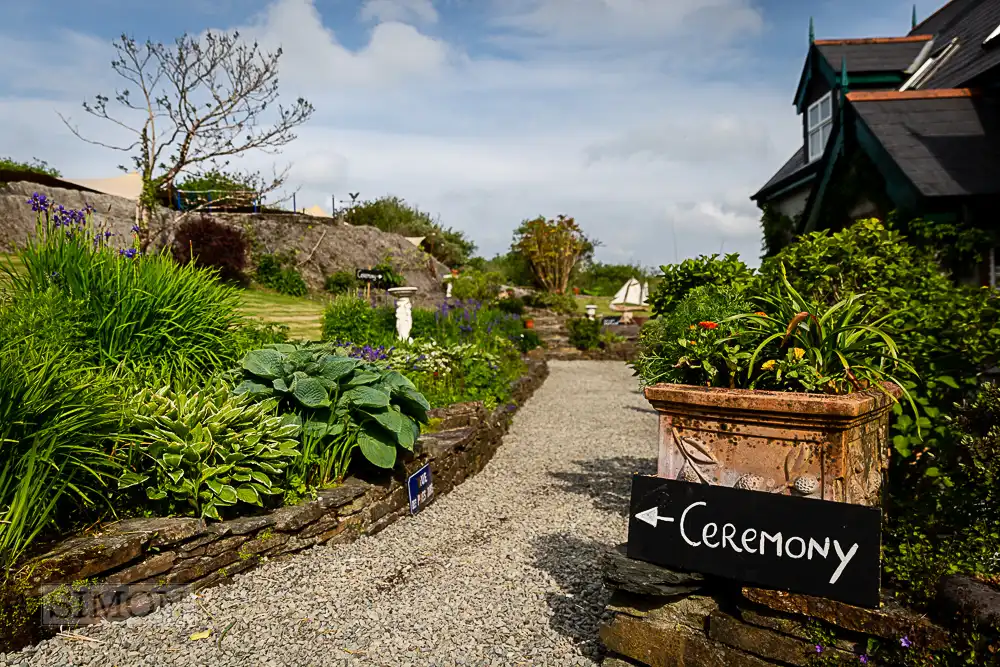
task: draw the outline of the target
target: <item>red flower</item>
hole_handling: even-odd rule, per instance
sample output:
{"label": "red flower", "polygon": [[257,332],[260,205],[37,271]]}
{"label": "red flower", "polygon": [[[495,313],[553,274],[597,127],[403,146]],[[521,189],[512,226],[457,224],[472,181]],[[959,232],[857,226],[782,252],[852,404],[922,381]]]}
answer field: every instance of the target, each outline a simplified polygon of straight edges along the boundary
{"label": "red flower", "polygon": [[699,326],[706,329],[715,329],[719,326],[717,323],[709,321],[703,321],[699,322]]}

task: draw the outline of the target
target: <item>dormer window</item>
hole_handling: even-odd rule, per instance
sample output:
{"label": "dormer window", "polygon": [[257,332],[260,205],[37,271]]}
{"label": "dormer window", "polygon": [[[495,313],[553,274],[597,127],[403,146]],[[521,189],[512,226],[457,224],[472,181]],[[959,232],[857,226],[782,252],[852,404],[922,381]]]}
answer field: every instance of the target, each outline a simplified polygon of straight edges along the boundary
{"label": "dormer window", "polygon": [[833,113],[832,106],[832,92],[825,95],[817,101],[809,106],[807,110],[807,142],[809,162],[813,162],[822,156],[832,130]]}

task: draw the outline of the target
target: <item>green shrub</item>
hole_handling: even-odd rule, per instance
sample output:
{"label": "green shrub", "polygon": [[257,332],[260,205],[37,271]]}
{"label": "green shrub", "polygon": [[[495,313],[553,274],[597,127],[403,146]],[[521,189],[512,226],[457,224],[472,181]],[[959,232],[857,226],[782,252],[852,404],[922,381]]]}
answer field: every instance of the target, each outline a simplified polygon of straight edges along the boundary
{"label": "green shrub", "polygon": [[[644,384],[671,383],[698,385],[716,383],[726,386],[735,382],[735,370],[721,360],[735,346],[741,349],[732,350],[733,357],[743,351],[743,369],[749,358],[746,347],[755,341],[748,336],[741,338],[740,328],[728,318],[752,311],[752,306],[740,291],[712,285],[706,285],[689,291],[669,312],[644,324],[640,332],[640,353],[632,366]],[[698,341],[702,340],[700,353],[708,364],[704,365],[682,362],[685,358],[691,359],[690,353]],[[719,324],[714,328],[697,326],[702,322]]]}
{"label": "green shrub", "polygon": [[649,296],[649,301],[654,317],[668,314],[693,289],[701,286],[712,285],[734,289],[741,289],[750,283],[754,274],[739,258],[736,252],[720,259],[718,255],[703,255],[693,259],[687,259],[679,264],[661,266],[663,275]]}
{"label": "green shrub", "polygon": [[144,391],[129,410],[126,420],[135,438],[130,451],[129,469],[119,480],[120,491],[142,486],[149,501],[167,501],[169,511],[220,520],[226,509],[241,503],[264,508],[269,498],[285,494],[285,467],[300,456],[298,438],[301,426],[295,421],[275,414],[276,400],[255,403],[247,397],[236,395],[222,382],[187,395],[167,388]]}
{"label": "green shrub", "polygon": [[47,162],[34,158],[29,162],[24,162],[15,160],[9,157],[2,157],[0,160],[0,171],[5,171],[22,172],[30,174],[40,174],[58,178],[62,175],[59,170],[49,166]]}
{"label": "green shrub", "polygon": [[80,350],[90,362],[128,367],[149,363],[159,364],[173,372],[210,372],[230,365],[238,356],[238,344],[234,333],[243,320],[239,313],[239,293],[221,284],[211,270],[176,264],[167,253],[143,256],[132,247],[113,248],[113,235],[97,229],[89,210],[73,211],[58,208],[43,195],[35,195],[30,202],[38,214],[37,232],[17,254],[24,270],[18,271],[10,261],[5,268],[12,287],[10,298],[16,302],[55,288],[75,304],[74,310],[59,319],[61,326],[76,332]]}
{"label": "green shrub", "polygon": [[260,284],[282,294],[299,297],[304,296],[308,293],[308,288],[301,274],[295,266],[290,256],[275,254],[262,254],[257,258],[256,279]]}
{"label": "green shrub", "polygon": [[649,280],[649,272],[635,264],[607,264],[599,262],[593,262],[578,272],[573,283],[583,293],[590,296],[605,297],[613,297],[618,290],[630,279],[634,278],[644,283]]}
{"label": "green shrub", "polygon": [[365,300],[353,295],[342,295],[334,298],[324,311],[322,323],[322,340],[326,342],[338,342],[377,345],[391,345],[396,338],[394,309],[386,307],[374,308]]}
{"label": "green shrub", "polygon": [[[369,463],[380,468],[393,468],[397,458],[397,448],[412,452],[419,433],[419,424],[427,422],[428,402],[409,380],[399,373],[362,360],[333,353],[330,346],[310,344],[305,346],[278,345],[248,353],[241,363],[242,382],[234,391],[259,399],[278,398],[281,412],[298,415],[303,425],[303,454],[295,468],[308,482],[323,484],[340,480],[346,472],[353,449],[357,446]],[[313,467],[319,472],[311,476]]]}
{"label": "green shrub", "polygon": [[597,348],[600,343],[600,331],[601,325],[599,320],[592,320],[584,317],[571,319],[566,322],[568,333],[569,343],[578,349],[583,350],[589,350]]}
{"label": "green shrub", "polygon": [[327,276],[324,283],[324,290],[335,295],[354,293],[358,285],[358,282],[354,273],[347,271],[339,271]]}
{"label": "green shrub", "polygon": [[540,338],[536,332],[530,329],[526,329],[510,338],[521,353],[527,353],[541,346],[542,342]]}
{"label": "green shrub", "polygon": [[435,311],[421,308],[414,308],[411,312],[412,322],[411,333],[411,337],[415,339],[422,338],[433,338],[437,330],[437,315]]}
{"label": "green shrub", "polygon": [[390,363],[411,378],[433,407],[441,407],[459,402],[482,401],[490,409],[510,400],[510,383],[522,373],[524,367],[514,346],[505,339],[497,339],[499,343],[492,352],[475,343],[442,344],[436,341],[417,341],[412,345],[395,349],[390,355]]}
{"label": "green shrub", "polygon": [[577,314],[580,310],[576,299],[571,295],[563,294],[559,294],[543,291],[537,291],[528,294],[523,299],[526,306],[533,308],[550,310],[557,313],[571,315]]}
{"label": "green shrub", "polygon": [[499,295],[503,281],[502,275],[497,272],[481,272],[473,270],[467,270],[452,279],[452,295],[454,299],[465,300],[471,299],[484,302],[494,300]]}
{"label": "green shrub", "polygon": [[242,230],[220,223],[210,216],[202,213],[199,217],[186,219],[178,228],[172,250],[175,261],[185,265],[193,260],[195,266],[217,270],[221,281],[243,285],[248,281],[245,272],[249,250],[249,244]]}
{"label": "green shrub", "polygon": [[524,315],[525,309],[525,305],[524,300],[518,297],[509,297],[496,300],[496,308],[502,312],[520,316]]}
{"label": "green shrub", "polygon": [[374,266],[372,270],[376,272],[381,272],[383,275],[382,283],[385,289],[389,289],[405,285],[405,278],[396,271],[390,259],[385,259]]}
{"label": "green shrub", "polygon": [[86,511],[102,501],[107,480],[114,476],[115,469],[108,455],[109,438],[119,421],[111,383],[87,366],[87,360],[74,350],[76,333],[66,331],[58,324],[70,305],[64,295],[54,289],[33,298],[0,308],[0,439],[3,454],[0,458],[0,561],[8,572],[38,537],[63,522],[83,518]]}

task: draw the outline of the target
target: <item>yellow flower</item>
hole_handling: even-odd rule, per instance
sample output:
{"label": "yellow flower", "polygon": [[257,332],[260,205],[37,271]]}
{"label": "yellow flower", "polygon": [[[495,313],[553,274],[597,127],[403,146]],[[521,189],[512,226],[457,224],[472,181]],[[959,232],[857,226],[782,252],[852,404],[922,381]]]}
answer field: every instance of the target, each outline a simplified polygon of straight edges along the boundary
{"label": "yellow flower", "polygon": [[761,368],[764,370],[769,370],[773,369],[776,364],[777,363],[773,360],[768,360],[763,363]]}
{"label": "yellow flower", "polygon": [[793,348],[792,353],[793,351],[794,358],[798,360],[802,359],[805,354],[805,350],[801,348]]}
{"label": "yellow flower", "polygon": [[697,325],[693,324],[691,325],[690,325],[689,329],[696,329]]}

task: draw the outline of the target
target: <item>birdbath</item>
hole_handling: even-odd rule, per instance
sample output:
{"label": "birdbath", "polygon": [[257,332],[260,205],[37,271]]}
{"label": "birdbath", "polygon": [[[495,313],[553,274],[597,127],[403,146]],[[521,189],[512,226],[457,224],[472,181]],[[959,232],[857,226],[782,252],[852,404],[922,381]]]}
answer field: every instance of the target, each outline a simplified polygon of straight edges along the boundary
{"label": "birdbath", "polygon": [[388,291],[396,300],[396,309],[395,313],[398,338],[403,341],[411,341],[409,336],[412,326],[412,306],[411,297],[418,291],[418,287],[407,286],[387,289]]}
{"label": "birdbath", "polygon": [[595,319],[597,308],[597,306],[593,304],[589,304],[585,306],[586,315],[588,319],[593,320]]}

